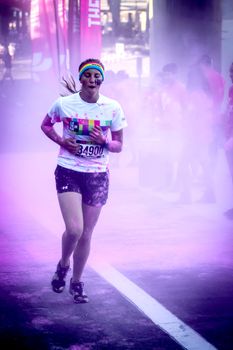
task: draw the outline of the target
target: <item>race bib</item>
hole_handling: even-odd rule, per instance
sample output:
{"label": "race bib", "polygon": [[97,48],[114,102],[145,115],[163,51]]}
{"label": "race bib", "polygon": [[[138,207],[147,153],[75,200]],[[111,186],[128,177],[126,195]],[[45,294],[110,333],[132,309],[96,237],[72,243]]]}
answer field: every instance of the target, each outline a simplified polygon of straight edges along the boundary
{"label": "race bib", "polygon": [[77,156],[87,158],[99,158],[103,156],[103,145],[79,144],[79,148],[77,153],[76,154]]}

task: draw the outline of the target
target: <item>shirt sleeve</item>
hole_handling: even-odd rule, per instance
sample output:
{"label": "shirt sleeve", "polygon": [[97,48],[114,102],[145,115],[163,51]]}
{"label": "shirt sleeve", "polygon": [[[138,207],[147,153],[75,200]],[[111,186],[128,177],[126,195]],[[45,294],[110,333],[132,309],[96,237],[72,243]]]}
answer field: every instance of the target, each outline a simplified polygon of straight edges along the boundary
{"label": "shirt sleeve", "polygon": [[61,106],[61,101],[59,97],[52,105],[50,109],[49,108],[47,115],[51,118],[51,122],[54,124],[62,121]]}
{"label": "shirt sleeve", "polygon": [[121,106],[118,102],[116,105],[116,107],[113,112],[113,116],[111,128],[111,131],[116,131],[121,130],[121,129],[126,127],[127,126],[127,122],[123,111]]}

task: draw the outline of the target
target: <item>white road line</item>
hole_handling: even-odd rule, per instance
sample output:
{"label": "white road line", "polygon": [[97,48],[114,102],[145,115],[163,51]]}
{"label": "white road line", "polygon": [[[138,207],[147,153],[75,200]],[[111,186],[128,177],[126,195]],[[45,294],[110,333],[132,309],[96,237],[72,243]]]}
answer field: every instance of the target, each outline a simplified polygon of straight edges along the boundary
{"label": "white road line", "polygon": [[101,263],[93,258],[91,258],[88,265],[112,285],[131,302],[160,328],[168,334],[174,341],[178,343],[187,350],[216,350],[218,349],[208,342],[200,335],[174,315],[162,305],[143,290],[110,265],[104,262]]}

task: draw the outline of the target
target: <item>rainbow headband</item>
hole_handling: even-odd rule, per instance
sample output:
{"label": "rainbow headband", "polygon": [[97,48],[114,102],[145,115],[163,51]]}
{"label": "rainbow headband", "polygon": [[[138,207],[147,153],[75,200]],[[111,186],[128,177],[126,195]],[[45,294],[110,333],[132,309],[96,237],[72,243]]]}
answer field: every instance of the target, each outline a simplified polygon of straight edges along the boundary
{"label": "rainbow headband", "polygon": [[86,64],[80,69],[79,74],[79,78],[80,80],[82,75],[86,70],[90,69],[94,69],[98,70],[101,74],[102,76],[102,80],[104,80],[104,71],[101,65],[95,62],[91,63],[88,63]]}

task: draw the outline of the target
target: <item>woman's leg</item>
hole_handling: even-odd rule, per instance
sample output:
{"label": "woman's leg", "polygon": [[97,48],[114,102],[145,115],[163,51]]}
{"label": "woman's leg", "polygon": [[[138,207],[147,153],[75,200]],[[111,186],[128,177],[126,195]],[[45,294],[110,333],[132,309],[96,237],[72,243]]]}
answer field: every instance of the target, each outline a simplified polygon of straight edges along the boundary
{"label": "woman's leg", "polygon": [[63,292],[66,283],[65,280],[69,269],[70,261],[70,257],[74,250],[78,240],[82,233],[83,229],[82,202],[82,198],[80,194],[75,192],[66,192],[62,193],[58,193],[58,198],[61,210],[65,224],[65,231],[62,238],[62,254],[51,282],[52,288],[54,292],[59,293]]}
{"label": "woman's leg", "polygon": [[88,258],[90,251],[90,247],[92,234],[95,226],[98,220],[102,207],[103,206],[90,206],[83,203],[82,205],[83,217],[83,232],[78,242],[74,251],[73,257],[74,261],[73,268],[73,273],[72,282],[76,282],[80,281],[82,273]]}
{"label": "woman's leg", "polygon": [[78,241],[82,234],[83,230],[83,223],[82,202],[82,198],[81,194],[74,192],[66,192],[62,193],[58,193],[58,198],[60,207],[64,221],[65,225],[65,231],[62,237],[62,254],[60,262],[62,267],[68,266],[70,257],[74,250]]}

